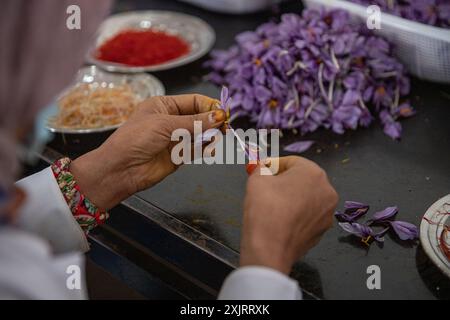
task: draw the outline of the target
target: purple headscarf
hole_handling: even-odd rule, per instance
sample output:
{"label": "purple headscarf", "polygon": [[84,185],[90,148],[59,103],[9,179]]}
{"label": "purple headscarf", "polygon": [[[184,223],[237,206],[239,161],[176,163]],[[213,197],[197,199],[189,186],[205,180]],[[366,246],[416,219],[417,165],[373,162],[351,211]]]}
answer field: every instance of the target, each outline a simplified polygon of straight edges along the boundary
{"label": "purple headscarf", "polygon": [[[111,0],[5,0],[1,1],[0,19],[0,187],[6,189],[10,187],[16,177],[18,166],[16,156],[17,133],[29,131],[38,111],[49,103],[56,94],[66,86],[82,63],[84,57],[99,24],[109,11],[111,7]],[[70,5],[78,5],[81,10],[81,30],[68,30],[66,22],[70,15],[66,11]]]}

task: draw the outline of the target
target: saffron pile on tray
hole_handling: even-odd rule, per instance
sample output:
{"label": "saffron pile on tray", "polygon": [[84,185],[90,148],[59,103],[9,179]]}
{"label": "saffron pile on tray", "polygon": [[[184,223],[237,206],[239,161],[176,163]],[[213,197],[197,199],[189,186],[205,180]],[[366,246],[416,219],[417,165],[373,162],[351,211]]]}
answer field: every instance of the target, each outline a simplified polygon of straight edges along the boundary
{"label": "saffron pile on tray", "polygon": [[154,30],[124,30],[107,41],[97,49],[97,58],[100,60],[139,67],[156,65],[171,61],[187,54],[190,52],[190,46],[186,41],[175,35],[172,35],[162,31]]}
{"label": "saffron pile on tray", "polygon": [[[384,39],[373,34],[364,24],[351,22],[348,12],[341,10],[321,10],[309,9],[303,11],[303,15],[291,14],[282,15],[280,23],[270,22],[263,24],[254,31],[248,31],[236,36],[236,44],[227,50],[217,50],[212,53],[212,60],[205,65],[211,69],[208,79],[215,84],[228,87],[232,101],[230,105],[233,116],[246,116],[260,128],[278,128],[306,134],[315,131],[321,127],[342,135],[345,131],[369,126],[377,117],[381,123],[386,134],[394,139],[400,139],[402,130],[399,119],[415,114],[406,98],[410,91],[410,84],[404,67],[392,54],[392,45]],[[301,151],[307,149],[304,144],[292,146]]]}

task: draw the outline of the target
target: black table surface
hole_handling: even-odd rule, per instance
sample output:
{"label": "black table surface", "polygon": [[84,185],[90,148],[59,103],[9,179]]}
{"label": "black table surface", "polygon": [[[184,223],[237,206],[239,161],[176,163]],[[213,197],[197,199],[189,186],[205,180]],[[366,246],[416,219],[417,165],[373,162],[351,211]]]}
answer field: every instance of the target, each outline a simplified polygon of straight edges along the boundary
{"label": "black table surface", "polygon": [[[450,87],[413,79],[410,100],[418,112],[416,116],[402,122],[404,131],[402,141],[393,141],[383,133],[379,123],[373,124],[370,128],[353,131],[341,136],[322,130],[307,137],[318,142],[316,146],[302,155],[316,162],[326,170],[332,183],[340,195],[340,208],[345,200],[361,201],[371,205],[371,213],[396,204],[399,208],[398,219],[408,221],[419,225],[426,210],[433,202],[450,192]],[[319,244],[304,257],[294,269],[293,274],[302,286],[319,297],[329,299],[450,299],[450,282],[430,262],[418,244],[402,243],[396,240],[395,236],[388,234],[382,247],[373,244],[368,248],[344,232],[335,224]],[[235,250],[239,251],[242,211],[241,207],[245,188],[246,174],[242,165],[190,165],[182,168],[176,173],[152,189],[142,192],[139,196],[163,209]],[[302,8],[298,1],[283,5],[279,8],[256,14],[237,16],[208,12],[180,2],[164,0],[127,0],[118,2],[116,11],[159,9],[177,11],[195,15],[210,23],[217,33],[216,48],[228,48],[233,42],[235,35],[242,31],[253,29],[268,19],[275,19],[283,12],[300,12]],[[174,70],[154,73],[166,86],[167,94],[198,93],[216,97],[220,90],[202,79],[206,72],[202,67],[204,59]],[[369,290],[366,285],[367,267],[376,264],[381,268],[381,290]],[[281,139],[282,146],[298,140],[299,136],[288,134]],[[250,126],[244,119],[237,123],[244,128]]]}

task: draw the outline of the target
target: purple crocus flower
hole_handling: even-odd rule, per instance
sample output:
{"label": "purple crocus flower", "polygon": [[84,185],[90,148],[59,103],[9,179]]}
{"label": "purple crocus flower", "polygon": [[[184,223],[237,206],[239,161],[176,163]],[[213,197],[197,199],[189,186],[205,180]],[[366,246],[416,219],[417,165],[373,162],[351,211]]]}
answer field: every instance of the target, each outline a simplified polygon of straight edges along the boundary
{"label": "purple crocus flower", "polygon": [[[231,117],[230,116],[230,105],[232,101],[231,97],[229,95],[229,91],[227,87],[223,86],[221,92],[221,96],[220,103],[218,107],[220,109],[224,110],[227,118],[226,123],[227,127],[229,125]],[[214,136],[218,134],[220,130],[216,128],[212,128],[195,137],[194,141],[194,145],[203,145],[203,144],[211,142]]]}
{"label": "purple crocus flower", "polygon": [[362,24],[352,22],[348,13],[343,10],[327,10],[323,9],[305,9],[301,15],[293,14],[282,15],[280,23],[271,22],[262,25],[254,31],[249,31],[237,36],[236,44],[227,50],[213,51],[211,55],[212,60],[205,65],[212,69],[208,79],[218,85],[227,86],[233,101],[228,105],[234,115],[246,116],[260,128],[277,128],[297,131],[304,135],[322,128],[329,129],[339,134],[359,126],[368,127],[378,115],[383,125],[385,133],[397,140],[401,134],[401,125],[397,120],[413,113],[404,105],[403,97],[409,93],[410,88],[405,69],[391,54],[391,44],[382,38],[374,35]]}

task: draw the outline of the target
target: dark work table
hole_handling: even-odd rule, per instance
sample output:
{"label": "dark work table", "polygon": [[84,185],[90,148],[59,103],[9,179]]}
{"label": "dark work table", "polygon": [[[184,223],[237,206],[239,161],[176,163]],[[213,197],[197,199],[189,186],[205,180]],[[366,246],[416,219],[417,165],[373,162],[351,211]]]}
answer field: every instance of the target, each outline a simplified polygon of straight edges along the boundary
{"label": "dark work table", "polygon": [[[398,219],[408,221],[419,225],[427,208],[437,200],[450,192],[450,86],[431,83],[413,79],[410,100],[418,112],[415,117],[402,121],[403,135],[401,141],[393,141],[383,133],[380,124],[376,122],[367,129],[361,128],[341,136],[322,130],[306,137],[318,141],[317,145],[302,155],[316,162],[326,170],[332,183],[340,195],[340,209],[345,200],[353,200],[371,204],[371,213],[395,205],[399,207]],[[450,299],[450,281],[432,265],[418,244],[406,244],[398,242],[393,235],[388,234],[384,245],[380,247],[374,243],[368,248],[343,232],[336,223],[319,244],[295,266],[292,276],[299,280],[300,285],[314,297],[328,299]],[[158,185],[137,195],[135,202],[139,199],[168,214],[170,218],[182,223],[204,235],[204,239],[195,244],[231,267],[236,267],[239,248],[243,200],[246,180],[246,174],[242,165],[191,165],[184,167]],[[300,12],[302,8],[299,0],[283,5],[279,8],[256,14],[236,16],[208,12],[180,2],[164,0],[128,0],[117,3],[116,11],[153,9],[178,11],[197,16],[210,23],[217,33],[216,48],[226,48],[231,45],[236,34],[242,31],[253,29],[268,19],[275,19],[281,12]],[[201,67],[206,58],[174,70],[154,73],[164,84],[168,94],[199,93],[215,97],[219,96],[219,89],[203,80],[206,71]],[[106,137],[102,136],[91,139],[65,137],[64,145],[58,137],[51,147],[59,152],[74,156],[93,148]],[[381,269],[381,290],[368,290],[366,285],[367,275],[366,270],[369,265],[378,265]],[[301,137],[286,133],[281,140],[282,146],[295,141]],[[244,129],[251,125],[243,118],[236,123]],[[146,230],[141,228],[140,233],[145,234]],[[213,250],[207,243],[212,243]]]}

